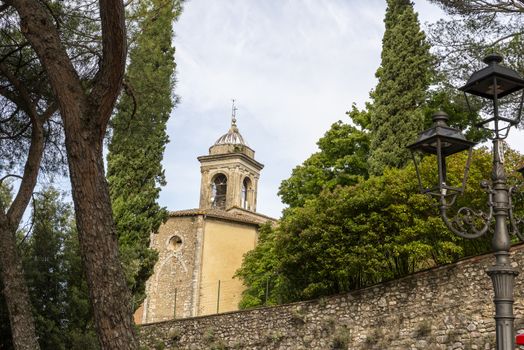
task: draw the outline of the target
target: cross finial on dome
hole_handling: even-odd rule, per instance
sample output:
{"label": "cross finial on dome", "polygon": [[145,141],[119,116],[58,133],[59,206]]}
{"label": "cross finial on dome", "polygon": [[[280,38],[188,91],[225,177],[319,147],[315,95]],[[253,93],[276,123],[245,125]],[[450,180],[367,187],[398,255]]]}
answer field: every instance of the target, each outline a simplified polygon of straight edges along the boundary
{"label": "cross finial on dome", "polygon": [[232,121],[231,125],[232,127],[236,127],[236,112],[238,109],[235,105],[235,99],[232,99]]}

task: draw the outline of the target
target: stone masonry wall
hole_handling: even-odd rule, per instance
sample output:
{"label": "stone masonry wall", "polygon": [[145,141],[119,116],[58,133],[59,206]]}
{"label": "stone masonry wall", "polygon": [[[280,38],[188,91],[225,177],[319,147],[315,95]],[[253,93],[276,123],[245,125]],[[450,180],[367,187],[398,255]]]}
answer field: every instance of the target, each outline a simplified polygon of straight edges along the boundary
{"label": "stone masonry wall", "polygon": [[[420,272],[403,278],[345,294],[280,306],[170,321],[141,326],[141,344],[148,349],[280,349],[351,349],[358,350],[369,349],[394,350],[481,349],[486,350],[495,348],[495,327],[492,285],[490,278],[483,272],[495,261],[491,254],[463,260],[453,264]],[[524,245],[517,245],[512,248],[512,262],[522,274],[516,278],[515,295],[515,328],[524,328]]]}
{"label": "stone masonry wall", "polygon": [[143,323],[157,322],[172,319],[176,311],[177,317],[188,317],[197,315],[196,311],[196,293],[198,293],[198,273],[201,269],[198,252],[201,248],[201,239],[203,227],[203,220],[201,215],[197,216],[179,217],[171,217],[159,228],[159,232],[151,235],[151,247],[158,251],[159,255],[153,274],[146,284],[146,291],[147,297],[141,310],[142,314],[139,320]]}

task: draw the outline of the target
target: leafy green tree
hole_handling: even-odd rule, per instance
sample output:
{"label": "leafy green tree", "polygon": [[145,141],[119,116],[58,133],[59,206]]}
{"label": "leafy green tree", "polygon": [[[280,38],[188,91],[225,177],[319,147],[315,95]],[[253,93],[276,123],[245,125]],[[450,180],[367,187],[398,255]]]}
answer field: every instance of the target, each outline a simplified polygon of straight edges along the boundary
{"label": "leafy green tree", "polygon": [[160,225],[167,217],[167,210],[159,206],[157,202],[161,186],[165,185],[164,171],[161,164],[168,137],[166,133],[166,124],[177,98],[173,98],[175,61],[174,56],[172,22],[177,19],[181,11],[181,2],[170,0],[143,0],[139,4],[135,14],[139,19],[139,26],[130,55],[130,62],[126,72],[127,94],[123,95],[117,106],[118,111],[111,121],[112,137],[109,146],[107,175],[119,242],[120,254],[127,281],[132,291],[134,309],[138,308],[145,297],[145,282],[152,273],[158,254],[149,247],[150,234],[157,231]]}
{"label": "leafy green tree", "polygon": [[[405,146],[416,138],[417,133],[431,126],[434,112],[441,109],[450,115],[449,125],[464,130],[470,140],[478,142],[486,139],[487,132],[470,127],[479,121],[479,114],[470,111],[463,96],[453,89],[443,76],[434,76],[433,61],[424,33],[420,30],[417,18],[410,1],[388,1],[381,67],[376,71],[379,82],[364,110],[359,110],[354,106],[349,114],[352,125],[336,122],[318,143],[319,151],[293,170],[291,177],[281,183],[279,194],[288,206],[278,227],[262,229],[257,248],[245,255],[244,263],[237,273],[248,287],[245,292],[240,307],[247,307],[293,301],[346,291],[401,276],[425,268],[452,261],[463,256],[482,252],[489,248],[489,240],[466,241],[452,234],[444,225],[433,202],[419,194],[413,167],[402,168],[410,157]],[[482,208],[485,197],[478,186],[480,179],[489,177],[491,163],[489,155],[485,150],[476,152],[477,158],[471,169],[469,192],[458,202],[471,204],[476,208]],[[450,179],[457,179],[464,169],[457,165],[465,156],[461,154],[449,164]],[[429,158],[423,161],[424,173],[435,175],[435,167],[429,167]],[[437,84],[429,89],[430,82]]]}
{"label": "leafy green tree", "polygon": [[[325,189],[332,189],[339,185],[353,185],[369,177],[369,168],[368,159],[370,155],[370,119],[373,114],[373,106],[369,103],[364,110],[358,110],[354,104],[351,111],[347,112],[351,125],[340,121],[334,124],[317,143],[319,151],[313,154],[300,165],[294,168],[290,177],[282,182],[279,189],[279,194],[283,202],[291,207],[299,207],[304,205],[307,200],[315,198]],[[428,92],[426,102],[418,112],[423,116],[424,126],[414,131],[419,132],[431,126],[433,122],[432,117],[435,111],[442,110],[450,116],[449,125],[465,131],[466,138],[474,142],[485,141],[488,132],[471,126],[480,121],[479,113],[471,112],[467,105],[463,95],[445,84],[441,84],[438,88]]]}
{"label": "leafy green tree", "polygon": [[[410,165],[402,169],[388,168],[382,176],[375,176],[351,186],[340,186],[322,191],[316,198],[307,201],[303,207],[287,208],[280,224],[270,232],[264,231],[257,247],[246,255],[244,263],[238,274],[248,286],[241,304],[242,308],[265,304],[266,286],[270,286],[269,303],[297,301],[351,290],[405,275],[419,270],[454,261],[459,258],[489,251],[491,238],[488,234],[483,239],[465,240],[450,232],[441,220],[435,201],[419,193],[414,167]],[[459,198],[455,207],[467,206],[477,209],[486,209],[486,196],[479,184],[481,180],[490,178],[491,166],[491,154],[485,149],[475,150],[466,193]],[[448,164],[449,180],[457,183],[463,174],[466,154],[459,154],[451,158]],[[436,177],[436,169],[433,159],[426,157],[421,164],[424,182]],[[506,166],[512,170],[524,160],[521,155],[510,152]]]}
{"label": "leafy green tree", "polygon": [[333,125],[317,143],[320,151],[313,154],[300,165],[293,169],[291,177],[286,180],[282,181],[279,191],[282,201],[292,207],[303,206],[307,200],[315,197],[325,188],[333,188],[338,185],[351,185],[368,176],[367,158],[369,154],[369,139],[368,134],[364,128],[365,123],[362,119],[363,112],[358,111],[354,105],[352,111],[347,113],[356,126],[339,121]]}
{"label": "leafy green tree", "polygon": [[256,248],[246,253],[242,267],[236,272],[235,276],[241,278],[249,288],[244,291],[239,307],[243,309],[263,305],[274,305],[278,304],[277,295],[275,286],[278,282],[279,276],[276,272],[279,265],[279,258],[276,254],[275,247],[276,239],[275,235],[277,231],[268,223],[260,226],[257,244]]}
{"label": "leafy green tree", "polygon": [[429,52],[430,47],[426,40],[426,36],[420,27],[417,15],[414,11],[412,2],[408,0],[388,0],[385,18],[385,31],[382,42],[381,64],[376,73],[379,82],[371,95],[372,102],[370,111],[371,115],[370,132],[371,142],[369,164],[371,174],[380,175],[386,167],[403,167],[410,158],[409,151],[404,147],[416,138],[417,132],[421,131],[424,124],[424,116],[420,107],[424,104],[427,96],[426,92],[433,78],[433,69],[434,59]]}
{"label": "leafy green tree", "polygon": [[[471,127],[479,120],[479,115],[470,111],[462,95],[457,93],[444,78],[434,75],[432,58],[424,34],[420,29],[410,1],[388,1],[381,67],[376,71],[379,82],[364,110],[359,110],[354,106],[348,114],[353,124],[335,123],[318,143],[319,151],[293,170],[291,177],[282,182],[279,193],[289,208],[285,210],[279,227],[265,229],[255,250],[247,254],[243,265],[238,274],[248,286],[240,306],[247,307],[268,303],[291,301],[350,290],[406,274],[422,268],[451,261],[461,256],[483,251],[486,242],[465,242],[447,231],[430,201],[418,194],[412,166],[402,170],[410,156],[405,146],[416,138],[417,133],[431,126],[434,111],[443,110],[451,116],[449,124],[465,131],[468,138],[473,141],[485,140],[487,133]],[[476,180],[489,169],[490,163],[477,162],[472,171]],[[475,199],[482,194],[477,191],[468,201],[480,204]],[[428,89],[431,81],[439,84]],[[456,167],[454,175],[462,172]]]}
{"label": "leafy green tree", "polygon": [[437,88],[428,92],[428,99],[424,105],[425,125],[424,130],[432,126],[433,122],[432,118],[435,112],[440,110],[445,112],[449,115],[448,125],[454,128],[461,130],[469,141],[480,143],[485,142],[490,134],[487,130],[475,127],[482,119],[479,112],[480,106],[471,103],[471,107],[469,107],[462,92],[452,87],[449,83],[441,82]]}

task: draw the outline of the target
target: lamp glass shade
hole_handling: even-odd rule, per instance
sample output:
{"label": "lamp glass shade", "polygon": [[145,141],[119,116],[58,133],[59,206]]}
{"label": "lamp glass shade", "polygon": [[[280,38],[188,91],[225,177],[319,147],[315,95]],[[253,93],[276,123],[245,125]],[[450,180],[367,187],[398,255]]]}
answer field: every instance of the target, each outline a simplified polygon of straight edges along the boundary
{"label": "lamp glass shade", "polygon": [[[472,150],[475,143],[467,140],[460,130],[447,126],[448,115],[443,112],[437,112],[433,117],[434,125],[430,128],[420,133],[418,139],[412,144],[406,147],[412,152],[420,188],[422,193],[428,193],[437,196],[455,196],[458,192],[463,193],[467,179]],[[447,185],[446,164],[446,157],[465,150],[469,150],[469,154],[461,187],[455,187]],[[415,155],[416,152],[427,154],[435,155],[438,167],[438,177],[436,185],[431,188],[425,188],[422,183],[421,176]]]}
{"label": "lamp glass shade", "polygon": [[498,63],[502,62],[502,57],[498,55],[489,55],[483,60],[488,66],[480,70],[473,73],[465,85],[458,89],[463,92],[493,100],[496,98],[502,98],[519,90],[524,89],[524,80],[519,73],[512,69],[502,66]]}
{"label": "lamp glass shade", "polygon": [[436,141],[440,139],[440,141],[442,155],[447,156],[466,150],[474,146],[475,143],[467,140],[460,130],[447,126],[446,122],[448,119],[447,113],[441,111],[436,113],[433,117],[434,125],[430,128],[420,133],[418,139],[413,144],[406,146],[413,151],[419,151],[423,153],[437,155],[438,151],[437,144],[439,143]]}

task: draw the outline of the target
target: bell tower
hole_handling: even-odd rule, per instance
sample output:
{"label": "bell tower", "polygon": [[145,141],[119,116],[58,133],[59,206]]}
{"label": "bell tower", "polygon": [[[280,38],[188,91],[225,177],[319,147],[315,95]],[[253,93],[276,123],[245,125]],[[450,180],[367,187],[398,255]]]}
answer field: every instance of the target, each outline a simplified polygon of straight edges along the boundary
{"label": "bell tower", "polygon": [[227,133],[221,136],[209,149],[209,154],[197,158],[201,164],[201,175],[200,208],[205,209],[216,208],[214,209],[228,210],[234,207],[242,208],[249,211],[256,212],[257,190],[259,176],[263,165],[254,159],[255,152],[245,142],[236,125],[236,108],[233,101],[231,125]]}

